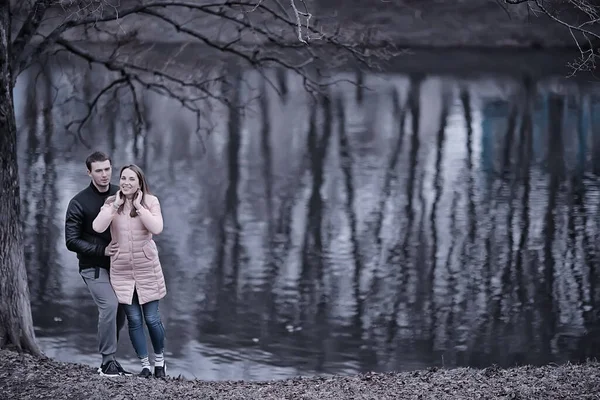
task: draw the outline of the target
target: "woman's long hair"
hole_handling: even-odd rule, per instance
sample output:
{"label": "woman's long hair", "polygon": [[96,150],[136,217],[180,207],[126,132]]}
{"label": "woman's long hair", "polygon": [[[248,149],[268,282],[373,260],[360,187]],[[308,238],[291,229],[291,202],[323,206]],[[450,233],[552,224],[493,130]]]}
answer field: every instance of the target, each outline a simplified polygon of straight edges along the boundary
{"label": "woman's long hair", "polygon": [[[142,206],[147,208],[146,199],[146,195],[150,195],[152,194],[150,190],[143,171],[141,168],[134,164],[130,164],[122,167],[120,171],[119,178],[120,179],[124,170],[129,169],[133,171],[136,175],[139,181],[140,185],[140,189],[142,193],[142,197],[141,202]],[[116,195],[112,195],[107,199],[107,203],[113,203],[116,199]],[[134,218],[138,216],[134,207],[131,208],[130,216]],[[117,210],[118,213],[122,213],[125,203],[125,201]]]}

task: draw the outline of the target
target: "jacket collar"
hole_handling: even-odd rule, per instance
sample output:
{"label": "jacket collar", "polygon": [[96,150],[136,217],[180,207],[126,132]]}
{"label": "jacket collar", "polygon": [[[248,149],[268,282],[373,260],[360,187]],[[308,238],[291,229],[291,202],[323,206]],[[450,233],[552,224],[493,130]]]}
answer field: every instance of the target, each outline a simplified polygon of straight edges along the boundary
{"label": "jacket collar", "polygon": [[109,185],[108,190],[104,192],[100,192],[97,188],[93,183],[94,182],[90,181],[90,188],[97,194],[101,196],[106,196],[110,195],[112,186],[109,182]]}

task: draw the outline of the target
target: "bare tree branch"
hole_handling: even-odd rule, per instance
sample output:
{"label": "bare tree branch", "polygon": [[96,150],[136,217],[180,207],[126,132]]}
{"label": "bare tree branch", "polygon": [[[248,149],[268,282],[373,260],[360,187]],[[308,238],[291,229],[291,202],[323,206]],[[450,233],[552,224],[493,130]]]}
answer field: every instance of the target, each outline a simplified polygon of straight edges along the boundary
{"label": "bare tree branch", "polygon": [[[342,43],[333,36],[325,34],[309,25],[311,14],[307,12],[301,12],[292,1],[295,15],[295,22],[280,14],[264,4],[262,0],[258,2],[230,1],[223,3],[198,4],[193,2],[179,1],[151,1],[131,6],[122,10],[118,9],[98,15],[92,15],[85,18],[67,20],[58,26],[36,46],[36,51],[31,54],[41,53],[54,44],[60,35],[73,28],[88,25],[95,25],[105,22],[118,22],[128,16],[143,13],[157,15],[157,11],[151,10],[158,8],[168,9],[175,8],[186,8],[229,21],[234,24],[239,24],[240,28],[248,29],[260,34],[267,43],[275,44],[282,48],[298,48],[307,43],[307,39],[315,38],[340,48],[352,56],[364,62],[366,55],[354,46]],[[287,40],[281,35],[256,26],[235,16],[236,8],[244,8],[252,6],[251,10],[258,11],[274,18],[271,23],[277,22],[291,28],[297,28],[301,17],[306,17],[306,33],[303,35],[300,29],[297,35],[301,42]],[[22,63],[21,70],[31,61],[31,57]],[[172,25],[177,26],[183,24],[177,23],[170,17]],[[227,14],[229,10],[233,15]]]}
{"label": "bare tree branch", "polygon": [[128,81],[128,77],[124,77],[119,79],[114,80],[100,91],[92,100],[88,105],[88,109],[87,112],[82,119],[70,121],[66,126],[66,130],[70,132],[73,125],[77,125],[77,129],[75,133],[83,145],[90,149],[90,147],[86,140],[83,138],[82,131],[83,126],[91,119],[98,103],[102,97],[108,93],[110,93],[112,89],[117,88],[127,83]]}
{"label": "bare tree branch", "polygon": [[[219,91],[217,84],[225,82],[225,63],[241,68],[249,67],[257,71],[274,90],[280,92],[279,86],[272,81],[267,71],[273,67],[291,71],[300,76],[305,90],[314,96],[326,86],[348,80],[328,78],[323,70],[343,63],[346,57],[368,68],[372,66],[373,53],[383,59],[398,54],[390,51],[388,46],[372,49],[345,42],[338,31],[329,33],[311,24],[313,16],[304,0],[288,0],[286,5],[277,0],[228,0],[208,2],[177,0],[140,0],[121,5],[119,1],[112,6],[108,0],[37,0],[22,27],[16,42],[20,50],[12,56],[16,75],[43,57],[53,57],[66,52],[90,64],[100,65],[115,75],[112,81],[96,93],[92,100],[84,100],[87,110],[83,117],[69,123],[67,127],[83,144],[82,130],[109,92],[115,94],[126,88],[133,102],[136,134],[141,134],[144,126],[144,114],[139,103],[143,91],[153,92],[173,99],[196,116],[196,134],[206,125],[207,116],[212,103],[221,103],[230,107],[228,95]],[[43,17],[50,6],[58,5],[58,9],[52,8],[52,19],[41,29]],[[190,56],[190,45],[196,52],[199,48],[207,54],[197,58]],[[55,14],[63,19],[55,24]]]}
{"label": "bare tree branch", "polygon": [[[598,49],[600,46],[600,29],[597,28],[600,21],[600,6],[595,4],[589,0],[569,0],[561,1],[539,0],[504,0],[506,4],[514,5],[528,3],[528,8],[533,14],[544,15],[559,25],[569,30],[575,45],[579,49],[580,56],[568,65],[573,69],[570,76],[574,76],[579,72],[587,72],[595,70],[596,66],[596,60],[600,55]],[[569,22],[570,18],[574,22]]]}
{"label": "bare tree branch", "polygon": [[13,70],[15,70],[16,64],[20,58],[26,46],[31,40],[36,33],[42,22],[47,9],[51,4],[51,0],[37,0],[34,4],[20,30],[12,44],[12,58],[11,62]]}
{"label": "bare tree branch", "polygon": [[[143,88],[168,97],[178,101],[182,107],[195,114],[197,121],[197,130],[201,130],[200,121],[204,110],[195,103],[201,100],[211,99],[223,102],[227,100],[212,93],[210,89],[214,84],[219,82],[223,77],[219,76],[201,81],[187,81],[159,70],[148,67],[144,67],[122,61],[104,60],[60,38],[57,42],[68,52],[77,56],[89,63],[102,65],[109,71],[116,72],[123,77],[115,81],[120,86],[127,84],[134,98],[134,105],[138,121],[142,121],[138,127],[143,125],[143,119],[137,99],[137,94],[132,83],[137,83]],[[115,85],[109,85],[98,93],[88,108],[88,114],[83,119],[74,121],[68,125],[69,130],[73,125],[77,125],[77,135],[81,138],[81,130],[90,117],[97,105],[98,100],[106,94]],[[150,76],[159,81],[150,81]],[[148,80],[142,76],[147,74]]]}
{"label": "bare tree branch", "polygon": [[[306,22],[306,30],[308,31],[310,28],[310,20],[313,14],[306,12],[300,12],[297,7],[294,0],[290,0],[291,4],[296,20],[298,36],[298,40],[303,43],[307,44],[307,41],[303,38],[302,31],[302,18],[305,18]],[[303,4],[305,0],[301,0]],[[306,9],[306,4],[305,7]]]}

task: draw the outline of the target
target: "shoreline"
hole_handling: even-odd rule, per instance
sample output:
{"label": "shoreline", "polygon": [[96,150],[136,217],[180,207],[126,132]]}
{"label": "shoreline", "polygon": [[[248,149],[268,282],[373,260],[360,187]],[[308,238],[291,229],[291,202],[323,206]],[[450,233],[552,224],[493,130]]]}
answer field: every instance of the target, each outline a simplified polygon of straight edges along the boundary
{"label": "shoreline", "polygon": [[240,399],[314,399],[327,400],[350,399],[442,399],[588,399],[596,398],[600,390],[600,363],[590,361],[583,364],[573,364],[551,365],[539,367],[526,366],[503,369],[493,366],[481,370],[470,368],[442,369],[433,368],[413,372],[370,373],[348,376],[305,377],[268,381],[202,381],[171,377],[165,380],[147,379],[132,377],[105,378],[97,375],[93,367],[80,364],[60,362],[49,359],[37,359],[27,354],[20,354],[10,350],[0,350],[0,399],[84,399],[88,400],[103,399],[212,399],[217,400]]}
{"label": "shoreline", "polygon": [[[364,65],[348,56],[340,63],[330,66],[332,71],[356,73],[358,71],[395,74],[415,74],[465,76],[493,75],[511,77],[522,77],[526,75],[535,79],[542,79],[548,77],[566,77],[574,81],[598,81],[593,72],[582,71],[571,77],[573,70],[569,65],[580,56],[579,50],[571,46],[552,46],[540,48],[507,45],[501,46],[449,46],[397,45],[398,52],[387,59],[381,59],[376,56],[377,48],[369,48],[366,52],[374,52],[367,59],[374,64],[370,70]],[[220,68],[224,61],[237,62],[244,66],[239,60],[215,53],[210,48],[197,44],[189,44],[187,53],[179,53],[168,58],[176,62],[177,70],[191,68]],[[159,56],[173,52],[180,47],[182,43],[166,42],[145,43],[141,42],[129,47],[130,54],[145,54],[141,63],[152,62],[159,62]],[[313,61],[315,66],[326,67],[327,56],[332,50],[331,46],[313,46],[313,50],[320,58]],[[80,60],[67,56],[56,56],[57,65],[62,66],[66,63],[76,67],[87,68],[87,64]],[[105,44],[91,41],[82,41],[73,43],[99,53]],[[307,61],[303,55],[296,55],[289,53],[291,62],[300,64]],[[207,58],[199,64],[196,55],[206,53],[212,56]],[[277,64],[271,67],[278,68]]]}

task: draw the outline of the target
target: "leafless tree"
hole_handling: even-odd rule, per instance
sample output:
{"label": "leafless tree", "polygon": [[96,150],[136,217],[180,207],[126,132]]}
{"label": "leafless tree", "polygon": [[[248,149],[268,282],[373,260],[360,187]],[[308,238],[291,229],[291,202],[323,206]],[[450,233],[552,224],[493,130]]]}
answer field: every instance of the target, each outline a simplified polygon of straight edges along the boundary
{"label": "leafless tree", "polygon": [[198,132],[207,124],[205,112],[215,103],[223,103],[230,107],[230,96],[235,87],[227,87],[228,77],[243,69],[255,69],[278,91],[278,85],[272,83],[267,73],[268,69],[283,69],[295,72],[302,78],[306,89],[315,93],[335,80],[325,72],[348,62],[368,67],[372,55],[383,57],[391,54],[379,46],[375,55],[367,43],[357,43],[352,32],[334,31],[316,25],[306,0],[202,0],[0,0],[0,154],[2,195],[0,205],[0,346],[10,345],[40,355],[33,330],[23,250],[18,170],[16,152],[17,134],[12,93],[17,77],[32,65],[63,57],[105,69],[111,77],[108,84],[86,99],[87,111],[80,119],[71,122],[68,127],[81,138],[81,129],[98,110],[103,100],[117,94],[131,98],[136,120],[136,130],[141,131],[144,125],[143,93],[149,91],[177,100],[181,106],[196,115]]}
{"label": "leafless tree", "polygon": [[590,72],[595,70],[597,61],[600,56],[600,3],[594,0],[496,0],[501,1],[511,7],[519,7],[521,12],[533,17],[543,16],[547,17],[570,32],[580,54],[570,65],[573,76],[580,72]]}

